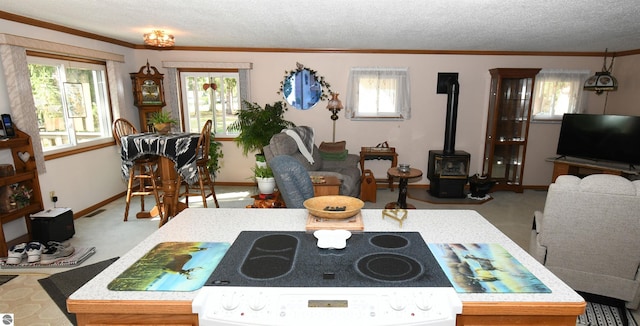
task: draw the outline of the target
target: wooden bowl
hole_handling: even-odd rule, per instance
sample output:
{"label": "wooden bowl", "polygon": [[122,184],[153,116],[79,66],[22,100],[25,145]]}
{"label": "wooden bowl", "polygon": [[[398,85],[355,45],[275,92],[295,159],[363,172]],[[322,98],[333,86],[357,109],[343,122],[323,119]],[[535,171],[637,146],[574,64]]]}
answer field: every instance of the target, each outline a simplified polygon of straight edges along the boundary
{"label": "wooden bowl", "polygon": [[[333,195],[331,196],[324,196],[314,197],[306,200],[303,204],[306,207],[310,214],[317,217],[333,219],[345,219],[356,215],[364,205],[363,201],[354,197],[338,195]],[[344,210],[330,210],[333,208],[344,208]]]}

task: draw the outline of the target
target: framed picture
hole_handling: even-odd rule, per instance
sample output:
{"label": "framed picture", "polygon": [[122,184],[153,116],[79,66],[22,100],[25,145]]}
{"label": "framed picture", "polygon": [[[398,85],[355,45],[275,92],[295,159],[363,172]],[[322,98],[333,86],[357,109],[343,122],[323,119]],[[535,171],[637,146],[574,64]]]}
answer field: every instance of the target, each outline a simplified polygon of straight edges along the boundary
{"label": "framed picture", "polygon": [[64,87],[65,97],[67,105],[67,113],[70,118],[81,118],[86,117],[86,108],[82,83],[77,83],[65,82]]}

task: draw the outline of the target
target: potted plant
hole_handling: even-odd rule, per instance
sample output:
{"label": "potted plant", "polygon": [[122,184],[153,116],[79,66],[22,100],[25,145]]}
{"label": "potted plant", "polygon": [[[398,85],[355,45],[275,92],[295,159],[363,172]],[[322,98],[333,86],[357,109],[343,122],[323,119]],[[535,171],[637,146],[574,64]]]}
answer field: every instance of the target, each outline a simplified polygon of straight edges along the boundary
{"label": "potted plant", "polygon": [[153,124],[154,129],[161,134],[166,134],[170,131],[172,126],[178,123],[177,119],[173,119],[170,112],[163,111],[153,112],[149,119],[149,123]]}
{"label": "potted plant", "polygon": [[219,160],[224,157],[222,150],[222,143],[215,140],[215,135],[216,134],[212,133],[210,139],[209,155],[209,159],[207,163],[207,168],[212,177],[215,179],[220,168],[220,164]]}
{"label": "potted plant", "polygon": [[270,167],[257,165],[252,169],[254,173],[254,178],[258,185],[259,190],[261,194],[272,194],[274,191],[276,185],[274,175],[273,177],[273,172]]}
{"label": "potted plant", "polygon": [[239,132],[238,136],[234,140],[238,146],[242,148],[243,153],[246,157],[249,152],[257,152],[257,156],[264,156],[263,147],[269,144],[271,137],[276,134],[287,128],[294,127],[294,123],[284,119],[284,114],[288,109],[281,100],[271,105],[267,103],[263,109],[260,105],[243,100],[244,108],[237,113],[238,119],[226,129],[231,132]]}

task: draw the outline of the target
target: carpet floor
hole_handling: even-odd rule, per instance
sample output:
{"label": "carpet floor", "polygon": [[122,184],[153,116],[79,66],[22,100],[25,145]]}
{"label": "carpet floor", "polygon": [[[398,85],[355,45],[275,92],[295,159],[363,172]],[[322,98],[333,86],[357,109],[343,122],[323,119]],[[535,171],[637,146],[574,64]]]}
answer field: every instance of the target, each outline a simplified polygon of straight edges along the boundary
{"label": "carpet floor", "polygon": [[111,264],[119,258],[113,258],[108,260],[77,268],[69,271],[58,273],[46,278],[40,279],[39,282],[58,307],[64,312],[67,317],[74,325],[77,324],[75,314],[67,313],[66,303],[66,299],[77,290]]}

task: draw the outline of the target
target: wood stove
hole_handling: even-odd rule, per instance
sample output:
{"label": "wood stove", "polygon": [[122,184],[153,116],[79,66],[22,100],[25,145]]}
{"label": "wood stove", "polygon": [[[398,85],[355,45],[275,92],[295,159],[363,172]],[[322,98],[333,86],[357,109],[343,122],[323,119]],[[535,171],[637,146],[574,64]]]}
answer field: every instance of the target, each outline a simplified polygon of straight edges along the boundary
{"label": "wood stove", "polygon": [[430,181],[430,186],[429,191],[434,197],[449,198],[461,198],[465,197],[465,193],[464,188],[468,179],[469,170],[470,154],[464,151],[455,151],[455,141],[459,87],[458,80],[451,77],[447,83],[447,108],[444,147],[444,150],[430,150],[428,160],[428,169],[427,176]]}

